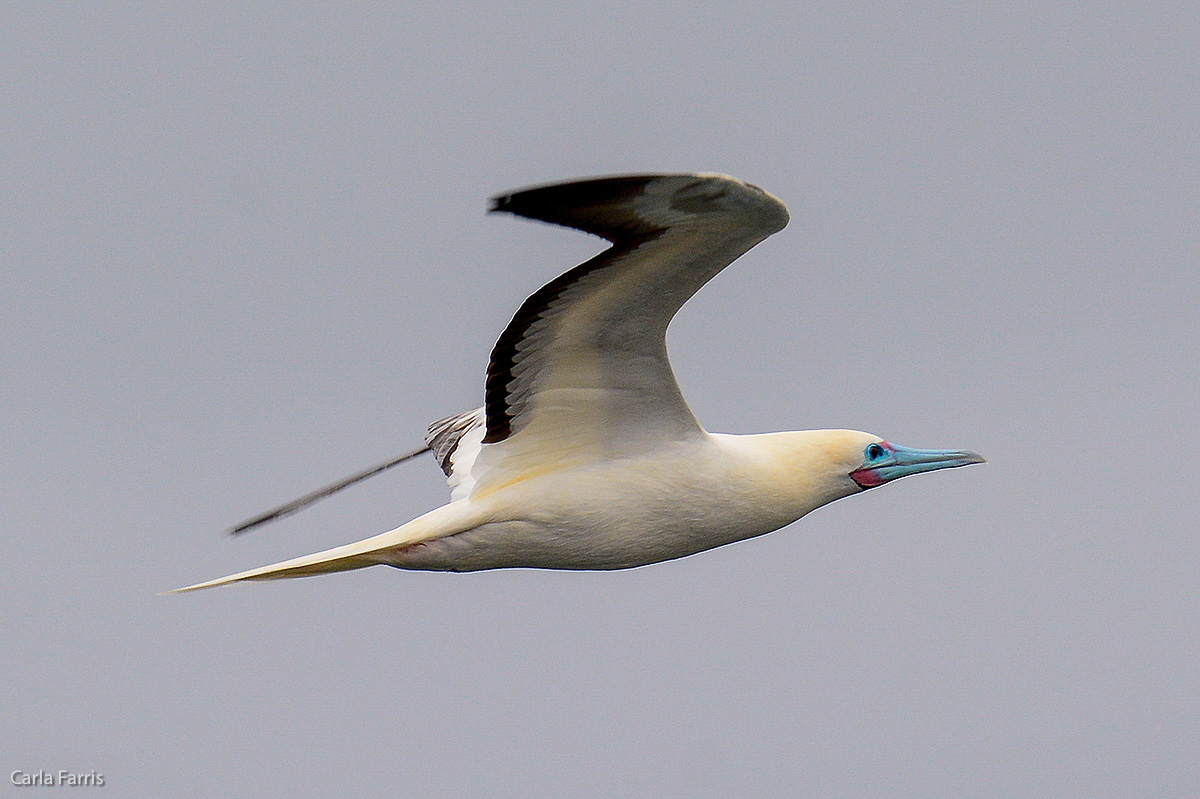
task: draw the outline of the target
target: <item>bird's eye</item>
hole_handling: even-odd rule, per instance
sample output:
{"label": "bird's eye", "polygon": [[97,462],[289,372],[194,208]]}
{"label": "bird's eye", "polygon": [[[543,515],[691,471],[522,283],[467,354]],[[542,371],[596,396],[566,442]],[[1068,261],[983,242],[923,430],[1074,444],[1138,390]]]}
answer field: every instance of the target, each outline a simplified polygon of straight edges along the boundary
{"label": "bird's eye", "polygon": [[875,443],[870,445],[866,449],[865,454],[868,460],[877,460],[881,458],[885,455],[885,449],[879,444]]}

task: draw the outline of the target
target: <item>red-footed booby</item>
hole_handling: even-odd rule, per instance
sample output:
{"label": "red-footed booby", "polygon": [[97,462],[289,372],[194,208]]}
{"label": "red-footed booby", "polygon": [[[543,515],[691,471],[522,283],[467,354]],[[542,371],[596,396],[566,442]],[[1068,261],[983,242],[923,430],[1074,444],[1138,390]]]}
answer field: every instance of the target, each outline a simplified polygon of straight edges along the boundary
{"label": "red-footed booby", "polygon": [[[677,558],[777,530],[821,506],[907,475],[984,462],[975,452],[955,450],[917,450],[891,444],[873,434],[848,430],[818,430],[749,435],[710,434],[697,422],[682,395],[669,364],[665,336],[669,322],[682,305],[717,273],[789,221],[785,205],[762,189],[727,176],[712,174],[665,174],[597,178],[528,188],[494,198],[491,210],[575,228],[608,240],[613,246],[543,286],[525,301],[496,343],[487,372],[484,407],[434,422],[426,440],[449,479],[452,501],[389,532],[331,549],[179,589],[186,591],[243,581],[298,577],[383,565],[407,569],[464,571],[515,567],[600,570],[629,568]],[[287,513],[411,455],[389,462],[246,523],[239,530]]]}

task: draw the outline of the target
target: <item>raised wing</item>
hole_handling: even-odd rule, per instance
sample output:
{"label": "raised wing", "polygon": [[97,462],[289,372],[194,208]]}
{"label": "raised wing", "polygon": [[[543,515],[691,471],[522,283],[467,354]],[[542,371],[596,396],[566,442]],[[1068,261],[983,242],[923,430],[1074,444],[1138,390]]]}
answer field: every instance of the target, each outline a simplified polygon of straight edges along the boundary
{"label": "raised wing", "polygon": [[493,210],[576,228],[609,240],[614,246],[545,285],[526,300],[499,339],[493,351],[486,382],[486,429],[480,461],[487,467],[512,456],[523,462],[521,469],[573,453],[608,458],[641,452],[656,445],[704,434],[679,390],[669,363],[665,340],[667,325],[681,306],[705,283],[751,247],[786,225],[789,216],[782,202],[755,186],[721,175],[681,174],[610,177],[530,188],[494,198]]}

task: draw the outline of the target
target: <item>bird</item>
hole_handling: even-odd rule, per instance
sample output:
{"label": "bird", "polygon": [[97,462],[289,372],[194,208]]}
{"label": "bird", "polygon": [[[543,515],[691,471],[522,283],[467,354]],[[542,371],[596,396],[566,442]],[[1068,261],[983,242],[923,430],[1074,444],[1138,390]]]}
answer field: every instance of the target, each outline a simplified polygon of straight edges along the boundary
{"label": "bird", "polygon": [[487,370],[483,406],[436,421],[429,427],[426,446],[270,512],[237,528],[246,529],[286,514],[352,482],[427,451],[434,455],[452,488],[450,501],[388,532],[330,549],[177,589],[180,593],[232,583],[317,575],[381,565],[413,570],[469,571],[506,568],[617,570],[669,561],[778,530],[822,506],[906,476],[985,462],[971,450],[908,449],[870,433],[848,430],[809,430],[743,435],[709,433],[698,422],[680,391],[668,359],[666,331],[674,315],[703,285],[755,245],[785,227],[790,217],[784,203],[759,187],[722,174],[678,173],[605,176],[528,187],[493,197],[490,210],[576,229],[608,240],[610,247],[541,287],[525,300],[495,343]]}

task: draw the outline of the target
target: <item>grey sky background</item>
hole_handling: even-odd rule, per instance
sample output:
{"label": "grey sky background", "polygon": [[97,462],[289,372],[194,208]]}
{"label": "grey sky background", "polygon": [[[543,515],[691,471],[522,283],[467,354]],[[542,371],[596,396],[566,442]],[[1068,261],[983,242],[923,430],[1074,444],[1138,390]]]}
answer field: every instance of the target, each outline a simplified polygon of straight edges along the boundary
{"label": "grey sky background", "polygon": [[[1200,781],[1200,553],[1197,530],[1200,250],[1200,7],[1191,3],[1016,3],[990,5],[626,4],[347,4],[262,7],[9,3],[0,14],[0,474],[1,796],[13,770],[103,772],[108,796],[730,797],[1193,796]],[[418,444],[428,421],[479,405],[489,348],[524,296],[602,246],[585,235],[483,213],[488,195],[526,184],[605,172],[723,171],[763,186],[789,204],[793,222],[709,284],[674,322],[669,339],[677,375],[701,423],[718,432],[850,426],[908,445],[974,448],[990,464],[915,478],[829,506],[779,533],[679,561],[621,573],[414,574],[386,569],[164,597],[156,592],[390,530],[449,496],[432,459],[409,464],[294,518],[234,541],[220,532],[248,515]]]}

